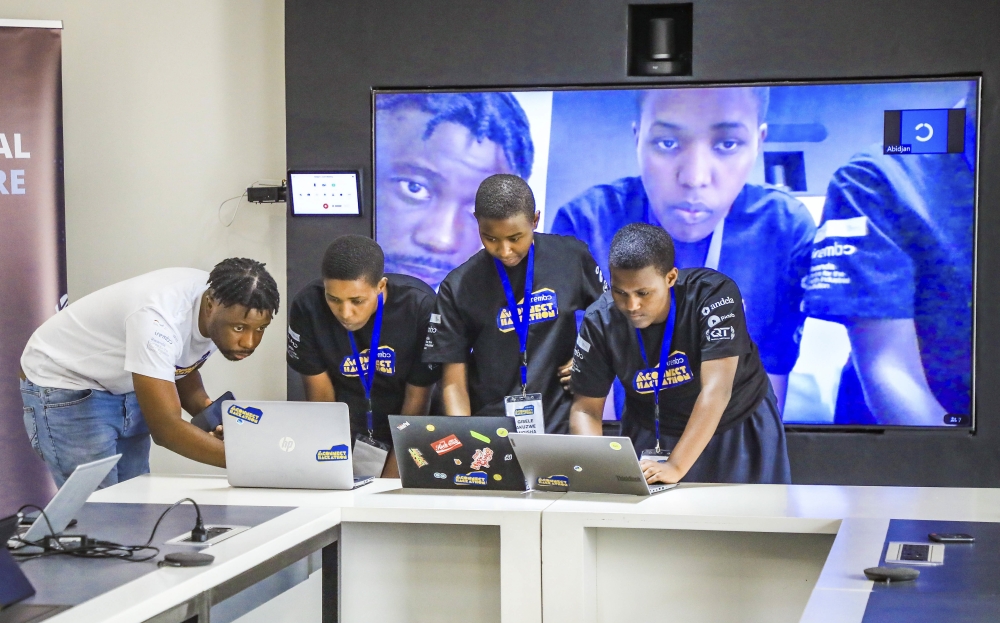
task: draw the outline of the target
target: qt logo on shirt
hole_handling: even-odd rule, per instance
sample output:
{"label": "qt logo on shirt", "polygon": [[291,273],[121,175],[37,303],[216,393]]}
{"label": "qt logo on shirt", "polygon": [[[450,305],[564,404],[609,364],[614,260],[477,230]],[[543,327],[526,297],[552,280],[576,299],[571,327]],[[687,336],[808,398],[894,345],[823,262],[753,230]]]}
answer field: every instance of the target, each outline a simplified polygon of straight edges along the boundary
{"label": "qt logo on shirt", "polygon": [[[532,292],[529,315],[529,325],[556,319],[559,313],[556,293],[551,289],[545,288]],[[509,307],[503,306],[497,316],[497,326],[501,332],[506,333],[514,330],[514,324]],[[523,307],[523,299],[518,302],[518,308]]]}
{"label": "qt logo on shirt", "polygon": [[[375,369],[376,373],[388,376],[394,376],[396,355],[393,348],[386,346],[380,346],[378,350],[378,356]],[[358,370],[353,355],[348,355],[343,360],[340,367],[342,374],[346,377],[358,377]],[[367,368],[369,359],[370,349],[366,349],[359,354],[362,366]]]}
{"label": "qt logo on shirt", "polygon": [[329,450],[324,449],[318,450],[316,456],[316,460],[320,462],[333,461],[343,461],[348,459],[348,447],[345,443],[332,446]]}
{"label": "qt logo on shirt", "polygon": [[[684,384],[694,379],[686,354],[675,350],[669,357],[666,363],[664,372],[665,376],[662,387],[663,389]],[[658,372],[656,368],[652,368],[637,371],[633,381],[633,387],[636,392],[642,394],[650,394],[655,392],[658,380]]]}

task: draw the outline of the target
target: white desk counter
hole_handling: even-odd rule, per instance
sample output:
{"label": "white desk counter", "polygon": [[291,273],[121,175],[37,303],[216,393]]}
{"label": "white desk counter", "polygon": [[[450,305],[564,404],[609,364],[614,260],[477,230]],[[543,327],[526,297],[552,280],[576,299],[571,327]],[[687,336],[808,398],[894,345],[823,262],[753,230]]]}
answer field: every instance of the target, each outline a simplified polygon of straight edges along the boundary
{"label": "white desk counter", "polygon": [[543,515],[543,598],[545,623],[636,621],[800,621],[804,623],[861,622],[872,584],[863,576],[862,569],[878,565],[890,519],[913,519],[1000,522],[1000,490],[762,485],[705,485],[691,484],[648,498],[568,494],[548,507]]}
{"label": "white desk counter", "polygon": [[[342,621],[429,622],[548,622],[687,621],[751,621],[821,623],[859,623],[873,588],[861,570],[879,563],[890,519],[1000,522],[1000,490],[754,485],[685,485],[649,498],[584,494],[538,494],[401,490],[397,480],[379,480],[354,492],[231,488],[223,477],[145,476],[95,493],[90,501],[168,504],[188,496],[205,505],[286,506],[295,509],[210,548],[217,562],[205,568],[161,569],[52,618],[57,623],[179,621],[208,612],[212,587],[227,587],[215,598],[224,597],[266,572],[323,549],[323,570],[333,569],[340,581],[322,582],[337,609],[322,613],[326,622],[338,611]],[[318,588],[307,599],[319,601]]]}
{"label": "white desk counter", "polygon": [[[168,504],[188,496],[205,505],[290,506],[299,508],[283,516],[286,520],[276,525],[276,519],[207,550],[218,557],[216,564],[203,570],[162,570],[150,575],[149,590],[139,580],[119,589],[137,602],[160,592],[157,576],[179,571],[192,577],[192,583],[151,601],[146,610],[160,610],[189,599],[208,582],[221,582],[250,568],[272,549],[264,548],[265,528],[285,530],[319,512],[326,527],[338,526],[340,568],[348,570],[340,576],[339,601],[340,621],[466,621],[541,622],[541,512],[562,495],[546,493],[488,492],[442,492],[401,489],[398,480],[382,479],[353,491],[275,490],[230,487],[223,476],[144,476],[95,493],[89,501]],[[244,551],[241,566],[219,565],[228,549],[255,548],[251,557]],[[91,603],[99,610],[108,604],[103,597]],[[224,570],[208,577],[200,574],[219,568]],[[143,621],[129,614],[120,621]],[[296,540],[282,539],[284,546]],[[122,597],[108,593],[109,600]]]}

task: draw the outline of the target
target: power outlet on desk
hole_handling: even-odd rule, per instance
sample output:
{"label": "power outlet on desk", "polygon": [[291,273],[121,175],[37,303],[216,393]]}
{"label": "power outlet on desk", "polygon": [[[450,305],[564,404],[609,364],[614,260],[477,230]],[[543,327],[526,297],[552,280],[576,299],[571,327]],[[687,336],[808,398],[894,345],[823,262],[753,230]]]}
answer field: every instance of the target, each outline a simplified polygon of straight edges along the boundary
{"label": "power outlet on desk", "polygon": [[198,542],[192,540],[190,531],[184,533],[167,541],[166,544],[171,545],[184,545],[200,549],[206,548],[210,546],[218,543],[247,530],[249,530],[249,526],[217,525],[206,525],[206,529],[208,537],[206,541]]}

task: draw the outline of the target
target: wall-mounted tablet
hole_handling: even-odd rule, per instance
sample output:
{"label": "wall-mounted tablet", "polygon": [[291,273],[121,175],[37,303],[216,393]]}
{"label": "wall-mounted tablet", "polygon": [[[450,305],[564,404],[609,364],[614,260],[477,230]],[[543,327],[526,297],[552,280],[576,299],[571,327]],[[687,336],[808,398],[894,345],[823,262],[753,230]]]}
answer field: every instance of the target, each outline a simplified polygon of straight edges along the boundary
{"label": "wall-mounted tablet", "polygon": [[288,175],[288,201],[292,214],[296,216],[307,215],[357,216],[361,214],[360,199],[359,175],[357,171],[290,171]]}

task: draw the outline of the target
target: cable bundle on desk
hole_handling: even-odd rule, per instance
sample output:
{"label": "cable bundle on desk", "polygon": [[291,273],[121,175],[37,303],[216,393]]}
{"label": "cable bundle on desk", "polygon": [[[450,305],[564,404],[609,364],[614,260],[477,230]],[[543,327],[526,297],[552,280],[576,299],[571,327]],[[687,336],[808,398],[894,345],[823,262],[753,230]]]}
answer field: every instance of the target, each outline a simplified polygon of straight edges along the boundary
{"label": "cable bundle on desk", "polygon": [[[50,532],[42,540],[26,541],[15,535],[11,540],[19,542],[24,545],[42,548],[42,552],[23,552],[13,551],[12,555],[20,562],[40,558],[59,555],[66,555],[83,558],[100,559],[116,559],[131,562],[145,562],[156,558],[160,552],[159,548],[151,545],[159,526],[167,514],[185,502],[189,502],[194,505],[197,514],[195,527],[191,530],[191,540],[195,542],[204,542],[207,538],[207,533],[198,504],[192,498],[183,498],[162,512],[157,520],[145,544],[141,545],[126,545],[98,539],[92,539],[83,534],[71,535],[57,535],[44,509],[32,504],[25,505],[18,509],[18,514],[22,514],[27,509],[37,509],[47,525]],[[152,552],[146,555],[136,556],[142,551]]]}

